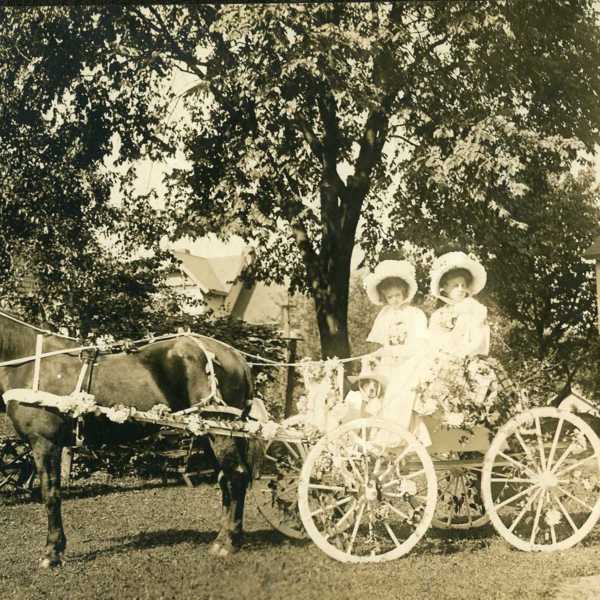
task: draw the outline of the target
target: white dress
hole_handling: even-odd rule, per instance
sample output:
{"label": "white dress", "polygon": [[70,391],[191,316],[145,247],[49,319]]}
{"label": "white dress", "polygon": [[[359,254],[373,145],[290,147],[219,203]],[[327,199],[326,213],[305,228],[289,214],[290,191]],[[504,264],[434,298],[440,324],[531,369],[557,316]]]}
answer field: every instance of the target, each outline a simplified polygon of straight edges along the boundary
{"label": "white dress", "polygon": [[[439,397],[444,396],[445,382],[462,381],[464,377],[464,358],[474,367],[478,356],[487,356],[489,352],[490,335],[487,323],[487,308],[473,298],[466,298],[460,302],[443,306],[431,315],[427,340],[428,352],[420,367],[422,376],[427,372],[426,379],[432,382],[422,389],[415,406],[418,413],[429,416],[424,419],[435,439],[432,452],[438,446],[457,445],[464,449],[485,451],[488,445],[487,432],[482,428],[478,427],[459,444],[451,440],[453,432],[447,432],[447,408],[432,402],[432,396]],[[470,403],[477,405],[482,403],[491,381],[488,377],[480,380],[472,380],[473,388],[469,387]],[[461,435],[460,430],[461,424],[457,423],[451,427],[457,440]],[[441,440],[439,432],[443,433]]]}
{"label": "white dress", "polygon": [[473,298],[467,298],[456,304],[447,305],[435,311],[431,316],[428,334],[428,340],[432,348],[456,356],[469,356],[482,355],[487,356],[489,352],[489,328],[487,324],[487,308]]}
{"label": "white dress", "polygon": [[430,439],[425,426],[419,416],[413,412],[418,382],[419,366],[427,334],[427,318],[422,310],[410,305],[398,308],[385,305],[376,318],[366,341],[381,344],[381,371],[388,379],[379,418],[396,423],[413,432],[424,445],[429,445]]}

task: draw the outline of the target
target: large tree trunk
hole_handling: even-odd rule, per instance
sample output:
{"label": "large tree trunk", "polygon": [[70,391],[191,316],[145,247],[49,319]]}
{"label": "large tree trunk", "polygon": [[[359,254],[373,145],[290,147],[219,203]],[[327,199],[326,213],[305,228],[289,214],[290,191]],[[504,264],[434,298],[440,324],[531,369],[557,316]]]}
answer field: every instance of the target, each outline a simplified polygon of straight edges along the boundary
{"label": "large tree trunk", "polygon": [[341,358],[346,358],[350,356],[350,347],[348,333],[348,313],[350,268],[353,240],[341,240],[339,235],[330,235],[328,239],[323,240],[322,249],[319,262],[318,272],[313,279],[312,294],[315,305],[317,321],[320,337],[322,358],[336,357]]}
{"label": "large tree trunk", "polygon": [[350,356],[350,349],[347,325],[347,307],[344,309],[338,305],[337,307],[330,299],[320,300],[315,299],[316,312],[320,338],[322,358],[336,357],[341,358],[345,358]]}

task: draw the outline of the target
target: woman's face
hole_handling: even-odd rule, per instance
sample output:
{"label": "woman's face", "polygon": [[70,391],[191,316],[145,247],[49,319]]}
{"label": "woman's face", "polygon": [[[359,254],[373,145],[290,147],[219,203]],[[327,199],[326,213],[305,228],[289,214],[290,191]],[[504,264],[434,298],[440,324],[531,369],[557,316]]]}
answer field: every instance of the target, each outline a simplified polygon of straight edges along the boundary
{"label": "woman's face", "polygon": [[383,298],[385,303],[393,307],[400,307],[404,302],[406,298],[405,292],[403,286],[391,285],[385,287],[381,290],[381,294]]}
{"label": "woman's face", "polygon": [[442,289],[450,300],[457,302],[466,298],[469,294],[469,284],[467,279],[464,275],[458,274],[453,275],[451,274],[446,277],[444,285]]}

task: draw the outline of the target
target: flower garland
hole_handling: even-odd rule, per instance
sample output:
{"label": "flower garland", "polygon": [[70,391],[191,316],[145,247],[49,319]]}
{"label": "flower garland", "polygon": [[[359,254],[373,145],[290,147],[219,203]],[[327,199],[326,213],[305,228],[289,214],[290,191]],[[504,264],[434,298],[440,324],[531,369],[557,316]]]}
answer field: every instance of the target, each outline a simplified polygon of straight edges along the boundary
{"label": "flower garland", "polygon": [[54,408],[74,418],[82,417],[86,414],[103,415],[111,421],[120,424],[129,421],[154,422],[159,425],[167,426],[171,425],[177,428],[183,427],[194,435],[204,435],[212,430],[219,429],[242,432],[269,441],[280,435],[286,436],[286,428],[271,420],[262,421],[252,420],[244,421],[237,419],[204,418],[198,413],[179,414],[173,413],[169,407],[163,404],[157,404],[147,411],[140,411],[133,407],[118,405],[107,407],[99,405],[95,402],[94,396],[84,392],[80,392],[65,396],[59,396],[40,391],[36,392],[29,390],[10,390],[4,395],[8,400],[22,403]]}
{"label": "flower garland", "polygon": [[320,362],[316,362],[309,359],[303,359],[301,368],[306,394],[299,399],[297,406],[300,414],[311,414],[320,409],[329,410],[339,403],[343,393],[343,378],[339,375],[343,374],[343,365],[338,358],[334,357]]}

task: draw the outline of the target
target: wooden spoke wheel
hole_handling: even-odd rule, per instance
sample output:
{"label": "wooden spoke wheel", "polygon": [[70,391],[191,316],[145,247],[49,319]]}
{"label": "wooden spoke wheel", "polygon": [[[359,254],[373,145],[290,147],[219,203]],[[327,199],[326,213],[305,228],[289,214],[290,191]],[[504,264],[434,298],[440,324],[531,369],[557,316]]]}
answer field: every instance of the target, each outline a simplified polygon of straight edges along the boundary
{"label": "wooden spoke wheel", "polygon": [[310,450],[301,472],[299,488],[299,508],[303,524],[308,534],[318,547],[331,557],[344,562],[379,562],[395,559],[407,553],[425,533],[433,516],[437,494],[436,476],[432,461],[426,450],[412,434],[397,425],[373,418],[352,421],[328,433]]}
{"label": "wooden spoke wheel", "polygon": [[486,515],[481,490],[481,474],[483,462],[483,454],[476,452],[457,452],[453,451],[434,457],[438,486],[438,499],[432,525],[438,528],[463,530],[480,527],[488,523],[491,519]]}
{"label": "wooden spoke wheel", "polygon": [[513,418],[500,429],[485,456],[482,478],[482,491],[485,507],[497,532],[514,546],[525,551],[551,551],[569,548],[584,538],[594,526],[600,514],[600,442],[592,429],[577,415],[551,407],[533,409]]}
{"label": "wooden spoke wheel", "polygon": [[[296,442],[273,440],[267,446],[263,458],[259,479],[253,484],[253,495],[259,512],[272,527],[286,536],[295,539],[306,539],[307,536],[301,521],[298,509],[298,481],[303,462],[309,447],[301,441]],[[300,417],[294,416],[282,422],[283,427],[296,425],[301,422]]]}
{"label": "wooden spoke wheel", "polygon": [[26,489],[31,489],[35,476],[35,469],[29,446],[24,442],[18,439],[9,438],[0,442],[0,489],[9,489],[13,490]]}

